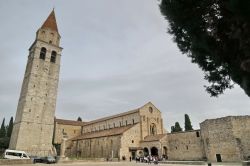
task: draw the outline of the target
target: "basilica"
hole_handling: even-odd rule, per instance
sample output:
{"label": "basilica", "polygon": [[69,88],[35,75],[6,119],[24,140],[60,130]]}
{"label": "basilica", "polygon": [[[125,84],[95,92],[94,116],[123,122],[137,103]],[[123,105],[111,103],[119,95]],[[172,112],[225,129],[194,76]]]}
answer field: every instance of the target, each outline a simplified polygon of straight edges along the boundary
{"label": "basilica", "polygon": [[74,155],[79,157],[88,158],[125,158],[129,159],[130,157],[133,159],[137,156],[147,155],[160,156],[167,156],[167,143],[165,137],[167,136],[166,131],[163,126],[163,122],[160,111],[150,102],[141,107],[127,112],[87,122],[79,122],[56,119],[55,122],[55,143],[60,143],[63,136],[67,136],[68,139],[67,144],[67,155],[69,156]]}

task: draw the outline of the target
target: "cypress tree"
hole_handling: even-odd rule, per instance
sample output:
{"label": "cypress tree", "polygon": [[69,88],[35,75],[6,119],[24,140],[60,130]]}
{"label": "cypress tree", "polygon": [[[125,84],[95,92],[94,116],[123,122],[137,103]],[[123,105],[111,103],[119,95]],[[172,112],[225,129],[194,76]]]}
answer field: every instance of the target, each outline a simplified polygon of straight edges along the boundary
{"label": "cypress tree", "polygon": [[2,122],[2,124],[0,130],[0,138],[2,138],[6,137],[6,133],[5,122],[5,117]]}
{"label": "cypress tree", "polygon": [[175,122],[175,127],[174,125],[175,132],[183,131],[181,127],[180,126],[179,122]]}
{"label": "cypress tree", "polygon": [[183,115],[185,116],[185,131],[188,131],[193,130],[189,116],[187,114]]}
{"label": "cypress tree", "polygon": [[82,118],[80,117],[78,117],[77,121],[82,121]]}
{"label": "cypress tree", "polygon": [[12,119],[10,119],[7,131],[7,137],[9,137],[10,139],[13,127],[13,117],[10,118]]}

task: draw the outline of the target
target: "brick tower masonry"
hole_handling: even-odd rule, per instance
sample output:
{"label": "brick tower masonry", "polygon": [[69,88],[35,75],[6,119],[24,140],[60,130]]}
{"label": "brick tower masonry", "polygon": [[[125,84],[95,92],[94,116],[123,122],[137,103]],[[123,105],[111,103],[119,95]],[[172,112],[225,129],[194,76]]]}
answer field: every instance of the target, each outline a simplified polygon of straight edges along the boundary
{"label": "brick tower masonry", "polygon": [[27,152],[31,155],[45,156],[54,154],[52,143],[54,119],[56,104],[58,83],[59,79],[60,61],[62,48],[59,46],[60,40],[60,36],[58,32],[54,10],[53,10],[36,34],[36,39],[29,49],[28,61],[27,64],[23,82],[20,96],[17,108],[16,116],[10,142],[9,149],[22,150]]}

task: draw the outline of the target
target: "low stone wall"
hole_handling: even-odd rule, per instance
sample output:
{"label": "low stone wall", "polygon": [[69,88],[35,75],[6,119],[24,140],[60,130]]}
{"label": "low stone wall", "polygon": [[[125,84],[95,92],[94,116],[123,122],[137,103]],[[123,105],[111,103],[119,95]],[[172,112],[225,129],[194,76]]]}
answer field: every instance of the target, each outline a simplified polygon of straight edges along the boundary
{"label": "low stone wall", "polygon": [[72,159],[67,158],[63,159],[59,159],[58,162],[59,163],[71,163],[86,162],[102,162],[107,160],[104,158],[82,158],[78,159],[76,158]]}
{"label": "low stone wall", "polygon": [[207,163],[203,161],[159,161],[159,163],[164,164],[176,164],[180,165],[178,164],[185,165],[183,164],[188,165],[207,165]]}
{"label": "low stone wall", "polygon": [[250,166],[250,161],[243,161],[242,164],[242,166]]}
{"label": "low stone wall", "polygon": [[0,165],[8,165],[19,164],[17,165],[22,164],[32,164],[33,163],[31,159],[0,159]]}
{"label": "low stone wall", "polygon": [[204,160],[205,156],[204,151],[202,139],[200,135],[200,130],[191,130],[193,131],[180,132],[176,132],[167,134],[167,138],[169,146],[168,147],[168,158],[169,160],[178,161],[200,161]]}

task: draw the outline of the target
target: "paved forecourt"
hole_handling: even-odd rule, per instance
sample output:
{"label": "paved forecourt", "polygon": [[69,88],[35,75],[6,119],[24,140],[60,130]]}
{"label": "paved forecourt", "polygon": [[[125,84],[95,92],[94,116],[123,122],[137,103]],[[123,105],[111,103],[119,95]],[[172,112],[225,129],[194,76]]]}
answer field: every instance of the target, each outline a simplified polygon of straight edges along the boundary
{"label": "paved forecourt", "polygon": [[[61,166],[61,165],[64,166],[143,166],[154,165],[153,163],[149,164],[145,163],[137,163],[133,161],[131,162],[76,162],[76,161],[73,163],[58,163],[54,165]],[[241,164],[239,163],[212,163],[212,166],[241,166]],[[191,165],[183,164],[163,164],[161,163],[157,165],[174,166],[189,166]],[[22,164],[21,166],[34,166],[32,165],[39,166],[43,166],[47,164],[42,164],[38,163],[36,164]],[[19,166],[21,165],[11,165],[14,166]],[[3,166],[2,164],[1,166]]]}

